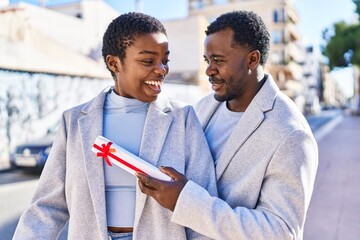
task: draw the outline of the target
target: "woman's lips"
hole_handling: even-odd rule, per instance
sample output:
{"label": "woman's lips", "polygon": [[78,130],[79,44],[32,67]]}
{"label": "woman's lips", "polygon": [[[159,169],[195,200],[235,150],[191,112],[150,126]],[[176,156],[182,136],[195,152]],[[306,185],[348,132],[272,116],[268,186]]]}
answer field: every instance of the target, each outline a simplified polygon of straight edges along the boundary
{"label": "woman's lips", "polygon": [[160,92],[161,90],[161,86],[163,82],[164,81],[145,81],[145,85],[146,83],[148,87],[153,90],[157,92]]}

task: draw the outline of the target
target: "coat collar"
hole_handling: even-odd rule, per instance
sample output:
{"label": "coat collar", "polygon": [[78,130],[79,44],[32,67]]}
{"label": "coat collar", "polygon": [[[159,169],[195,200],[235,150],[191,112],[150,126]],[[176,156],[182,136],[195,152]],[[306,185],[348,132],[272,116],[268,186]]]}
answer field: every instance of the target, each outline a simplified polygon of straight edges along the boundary
{"label": "coat collar", "polygon": [[[223,149],[217,164],[216,167],[216,171],[217,179],[221,179],[220,178],[235,155],[240,148],[252,134],[261,124],[265,117],[265,113],[272,110],[279,90],[276,84],[270,75],[267,75],[267,78],[263,86],[255,96],[234,129],[234,130],[227,141]],[[200,112],[199,119],[204,129],[205,129],[212,116],[220,104],[220,102],[216,101],[212,96],[208,96],[204,101],[197,106],[197,112]]]}
{"label": "coat collar", "polygon": [[159,95],[155,102],[150,103],[145,123],[144,128],[140,150],[139,154],[141,158],[154,165],[156,165],[159,159],[161,151],[163,146],[170,126],[173,119],[174,118],[166,113],[171,112],[171,106],[169,100],[165,97]]}
{"label": "coat collar", "polygon": [[[160,94],[155,102],[150,103],[145,123],[139,155],[143,159],[155,166],[158,166],[158,162],[170,127],[173,120],[172,116],[168,114],[172,110],[169,100],[165,97]],[[134,227],[136,228],[139,222],[146,201],[147,195],[141,193],[141,191],[137,185],[136,206],[136,210],[135,214]]]}
{"label": "coat collar", "polygon": [[102,124],[103,126],[103,108],[106,96],[108,91],[103,91],[92,100],[85,104],[81,110],[84,115],[78,119],[78,123],[81,137],[83,153],[85,163],[86,175],[87,178],[95,214],[99,229],[104,239],[107,237],[107,228],[105,196],[105,185],[103,163],[102,159],[97,157],[91,150],[93,144],[97,136],[102,135],[103,131]]}

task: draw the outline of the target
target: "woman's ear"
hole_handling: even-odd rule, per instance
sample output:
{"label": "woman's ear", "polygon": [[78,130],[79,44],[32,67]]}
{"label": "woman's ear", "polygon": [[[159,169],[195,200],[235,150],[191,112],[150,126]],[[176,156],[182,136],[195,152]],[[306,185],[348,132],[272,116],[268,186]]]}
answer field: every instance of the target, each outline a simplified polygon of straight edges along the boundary
{"label": "woman's ear", "polygon": [[106,64],[109,69],[114,72],[118,72],[120,70],[121,64],[120,59],[116,56],[111,55],[107,55],[106,58]]}
{"label": "woman's ear", "polygon": [[249,53],[249,69],[254,69],[259,65],[261,56],[260,52],[258,50],[254,50]]}

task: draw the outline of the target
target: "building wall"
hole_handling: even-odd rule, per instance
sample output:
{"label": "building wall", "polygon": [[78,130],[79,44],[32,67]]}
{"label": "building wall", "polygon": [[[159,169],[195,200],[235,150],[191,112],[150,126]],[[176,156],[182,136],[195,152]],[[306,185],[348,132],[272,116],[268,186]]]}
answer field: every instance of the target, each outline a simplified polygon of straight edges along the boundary
{"label": "building wall", "polygon": [[205,34],[204,32],[208,23],[207,19],[204,16],[198,15],[182,19],[166,21],[162,21],[167,31],[169,43],[170,55],[170,72],[166,79],[165,93],[169,96],[193,104],[210,91],[210,86],[207,75],[205,74],[206,64],[203,58]]}
{"label": "building wall", "polygon": [[101,38],[84,20],[25,3],[21,3],[11,5],[7,7],[0,8],[0,68],[33,72],[39,72],[59,74],[109,78],[111,77],[102,60],[101,52],[95,50],[101,50]]}
{"label": "building wall", "polygon": [[76,19],[80,20],[85,27],[90,30],[91,36],[90,36],[90,41],[94,41],[86,53],[90,51],[98,48],[101,41],[104,33],[107,27],[112,20],[116,18],[119,14],[116,10],[109,6],[105,1],[99,0],[93,0],[89,1],[81,0],[76,2],[64,4],[47,6],[48,9],[61,14],[70,16],[72,19]]}
{"label": "building wall", "polygon": [[304,103],[303,72],[301,64],[304,60],[304,54],[299,43],[300,39],[300,35],[296,27],[299,20],[298,14],[292,4],[291,0],[244,0],[222,1],[222,4],[216,3],[219,1],[203,0],[189,0],[190,12],[190,16],[204,16],[210,22],[221,14],[235,10],[246,10],[253,11],[261,17],[267,26],[271,36],[271,43],[269,57],[266,66],[266,71],[273,75],[280,89],[284,91],[288,96],[294,100],[303,112]]}
{"label": "building wall", "polygon": [[4,70],[0,69],[0,161],[7,158],[10,152],[19,144],[39,138],[45,135],[48,129],[60,120],[62,112],[67,109],[85,102],[96,96],[101,90],[113,85],[113,79],[103,80],[105,79],[69,76],[65,76],[50,74],[13,71]]}
{"label": "building wall", "polygon": [[345,106],[347,101],[342,91],[332,76],[331,76],[329,67],[325,65],[321,67],[323,79],[322,77],[323,85],[323,91],[322,106],[325,108],[340,108]]}
{"label": "building wall", "polygon": [[320,53],[316,51],[313,47],[308,47],[303,50],[306,52],[305,60],[303,66],[304,78],[305,92],[304,90],[305,102],[305,107],[304,112],[308,114],[317,114],[321,111],[320,104],[320,93],[319,91],[322,87],[321,79],[320,64],[321,64]]}

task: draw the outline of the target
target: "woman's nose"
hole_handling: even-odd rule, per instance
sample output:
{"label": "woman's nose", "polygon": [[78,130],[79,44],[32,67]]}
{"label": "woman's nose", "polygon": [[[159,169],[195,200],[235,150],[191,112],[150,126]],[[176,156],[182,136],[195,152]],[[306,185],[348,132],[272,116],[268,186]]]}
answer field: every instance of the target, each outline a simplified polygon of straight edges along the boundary
{"label": "woman's nose", "polygon": [[158,74],[163,75],[167,74],[168,70],[168,69],[167,65],[165,65],[162,63],[159,64],[155,67],[154,72]]}

